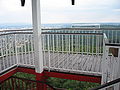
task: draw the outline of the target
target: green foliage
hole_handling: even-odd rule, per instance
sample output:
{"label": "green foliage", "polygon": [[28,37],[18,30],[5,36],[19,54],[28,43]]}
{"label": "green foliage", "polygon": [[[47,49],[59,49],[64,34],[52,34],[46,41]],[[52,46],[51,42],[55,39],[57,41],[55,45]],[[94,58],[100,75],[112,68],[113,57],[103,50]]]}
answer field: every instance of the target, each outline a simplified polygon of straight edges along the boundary
{"label": "green foliage", "polygon": [[99,86],[99,84],[95,83],[84,82],[72,80],[61,79],[57,78],[50,78],[46,81],[48,81],[48,83],[55,87],[60,88],[64,88],[68,90],[87,90],[94,87]]}
{"label": "green foliage", "polygon": [[23,73],[21,72],[18,72],[12,76],[15,76],[28,79],[33,80],[37,79],[35,78],[36,76],[32,74]]}

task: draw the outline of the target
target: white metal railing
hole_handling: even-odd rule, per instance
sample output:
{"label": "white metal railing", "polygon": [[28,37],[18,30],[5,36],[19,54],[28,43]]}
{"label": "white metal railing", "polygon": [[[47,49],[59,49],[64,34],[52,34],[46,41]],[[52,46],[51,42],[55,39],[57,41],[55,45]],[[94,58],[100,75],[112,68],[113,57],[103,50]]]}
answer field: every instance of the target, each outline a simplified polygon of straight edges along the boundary
{"label": "white metal railing", "polygon": [[2,34],[0,34],[0,73],[3,72],[8,69],[18,65],[26,65],[30,66],[34,65],[34,49],[33,40],[33,36],[31,32],[26,32],[22,31],[16,32],[11,31],[9,32],[2,32]]}
{"label": "white metal railing", "polygon": [[81,34],[77,33],[76,34],[74,33],[57,33],[59,34],[53,33],[54,34],[50,33],[52,34],[44,34],[43,37],[43,43],[44,41],[43,45],[44,43],[43,47],[43,51],[47,51],[62,52],[76,53],[85,54],[102,54],[102,33],[101,35],[99,34],[93,35],[90,33],[85,34],[83,33],[79,33]]}
{"label": "white metal railing", "polygon": [[115,44],[120,43],[120,28],[104,28],[102,29],[103,33],[105,33],[109,41],[109,43],[115,43],[113,44],[117,43]]}
{"label": "white metal railing", "polygon": [[[104,40],[103,38],[104,42],[104,46],[103,44],[104,48],[103,46],[104,49],[103,54],[102,69],[102,84],[104,84],[116,79],[118,79],[120,76],[120,44],[113,44],[109,43],[109,42],[106,35],[104,33]],[[119,90],[120,89],[119,85],[120,83],[116,83],[118,84],[113,85],[110,87],[108,88],[111,88],[115,90]]]}
{"label": "white metal railing", "polygon": [[[77,61],[78,55],[82,55],[85,57],[84,55],[91,56],[96,56],[101,57],[103,52],[103,38],[101,34],[99,33],[103,33],[103,30],[101,29],[94,30],[96,29],[82,28],[84,29],[74,28],[70,29],[66,28],[67,29],[44,29],[42,32],[43,55],[44,63],[44,67],[50,69],[52,68],[57,69],[72,71],[79,70],[84,71],[84,68],[80,69],[78,68],[83,66],[78,64],[81,63]],[[0,31],[0,73],[8,69],[17,65],[21,65],[30,66],[30,67],[35,65],[34,60],[34,50],[33,35],[31,30],[27,30],[25,29],[23,30],[12,30]],[[75,68],[73,67],[74,63],[78,63],[75,65],[79,65]],[[74,60],[71,59],[72,55],[74,56]],[[70,67],[66,67],[66,65],[70,65]],[[119,35],[117,39],[119,42]],[[58,64],[60,64],[63,66],[58,66]],[[55,59],[56,59],[56,61],[52,60]],[[60,60],[64,60],[65,61],[60,61]],[[117,30],[118,32],[120,31],[118,30]]]}
{"label": "white metal railing", "polygon": [[53,28],[55,29],[43,29],[43,31],[57,32],[75,32],[73,33],[80,32],[87,32],[94,33],[92,32],[99,33],[105,33],[109,41],[109,43],[120,43],[120,28],[64,28],[60,29],[62,28],[57,29]]}
{"label": "white metal railing", "polygon": [[[102,56],[103,49],[102,46],[103,42],[102,38],[103,34],[101,33],[93,33],[95,32],[90,33],[89,31],[85,32],[80,32],[82,33],[76,32],[44,32],[42,33],[43,51],[44,66],[50,70],[53,69],[69,71],[79,71],[83,72],[88,71],[90,70],[85,70],[85,68],[79,68],[80,66],[80,62],[79,60],[82,59],[81,61],[85,61],[84,60],[80,55],[85,55],[86,59],[89,59],[93,56],[94,59],[94,56]],[[76,67],[73,66],[77,65],[76,66]],[[92,73],[94,72],[92,71],[91,71]],[[90,55],[91,57],[89,57]],[[100,72],[99,70],[98,72]]]}

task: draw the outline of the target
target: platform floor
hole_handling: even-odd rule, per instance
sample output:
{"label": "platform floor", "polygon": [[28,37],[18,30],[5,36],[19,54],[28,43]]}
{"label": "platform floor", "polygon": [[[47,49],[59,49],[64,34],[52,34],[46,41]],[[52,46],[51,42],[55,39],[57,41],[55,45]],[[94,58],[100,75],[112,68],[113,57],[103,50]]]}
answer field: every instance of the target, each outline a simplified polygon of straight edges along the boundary
{"label": "platform floor", "polygon": [[[102,56],[98,55],[88,55],[78,54],[62,53],[57,53],[43,52],[43,56],[45,69],[54,70],[67,72],[71,72],[75,73],[76,72],[80,72],[84,73],[84,72],[89,74],[90,73],[95,73],[93,72],[100,74],[101,72],[101,66]],[[14,56],[1,57],[0,60],[0,71],[4,70],[10,67],[11,66],[15,65],[17,63],[15,54]],[[18,61],[20,65],[34,66],[34,60],[33,53],[29,54],[26,54],[18,55]]]}
{"label": "platform floor", "polygon": [[101,66],[102,56],[96,55],[87,55],[75,54],[71,54],[65,53],[67,54],[63,53],[51,53],[50,56],[46,53],[44,59],[46,60],[45,65],[49,66],[49,59],[50,61],[50,67],[60,68],[71,69],[77,70],[90,71],[97,72],[101,72]]}

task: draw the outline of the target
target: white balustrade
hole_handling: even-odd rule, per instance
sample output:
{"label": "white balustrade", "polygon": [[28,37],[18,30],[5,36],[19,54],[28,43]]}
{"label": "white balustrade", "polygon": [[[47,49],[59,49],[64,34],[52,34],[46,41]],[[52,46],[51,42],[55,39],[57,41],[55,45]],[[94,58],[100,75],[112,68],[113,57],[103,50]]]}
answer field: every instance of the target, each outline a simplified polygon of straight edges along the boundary
{"label": "white balustrade", "polygon": [[[101,74],[101,70],[99,67],[101,67],[101,65],[102,57],[104,48],[103,45],[103,37],[102,33],[105,32],[108,38],[109,41],[110,39],[110,43],[119,43],[120,41],[119,36],[119,32],[120,30],[113,30],[107,31],[107,29],[104,30],[98,29],[99,30],[91,29],[89,31],[88,27],[85,31],[85,29],[82,30],[77,28],[73,29],[43,29],[42,32],[42,48],[43,52],[44,68],[50,70],[48,71],[53,70],[73,71],[86,72],[100,72]],[[7,70],[12,67],[21,65],[23,66],[34,67],[35,65],[34,46],[35,48],[33,41],[34,41],[33,32],[30,30],[17,30],[19,31],[13,30],[10,30],[6,31],[1,31],[0,34],[0,73],[1,73]],[[96,60],[93,60],[92,62],[92,58],[96,58]],[[97,67],[97,65],[100,65],[100,66]],[[99,61],[101,62],[96,62]]]}
{"label": "white balustrade", "polygon": [[[119,78],[120,76],[120,44],[113,43],[115,44],[111,43],[113,44],[109,43],[109,41],[105,33],[104,35],[103,43],[104,41],[103,45],[104,43],[103,48],[104,48],[103,51],[104,49],[103,53],[102,68],[102,80],[101,84],[104,84]],[[118,84],[115,84],[109,87],[105,87],[108,89],[113,90],[120,90],[120,83],[116,83]],[[105,88],[101,90],[107,90]]]}

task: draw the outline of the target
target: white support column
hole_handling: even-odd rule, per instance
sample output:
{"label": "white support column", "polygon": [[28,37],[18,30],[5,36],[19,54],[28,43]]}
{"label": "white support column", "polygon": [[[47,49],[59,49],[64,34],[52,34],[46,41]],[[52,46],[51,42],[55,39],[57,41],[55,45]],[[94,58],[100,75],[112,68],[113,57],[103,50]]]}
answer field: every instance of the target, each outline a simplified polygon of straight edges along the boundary
{"label": "white support column", "polygon": [[[107,66],[108,68],[107,63],[107,58],[109,50],[109,48],[105,46],[105,43],[108,43],[108,40],[106,35],[104,33],[103,38],[103,51],[102,64],[102,68],[101,66],[102,70],[102,79],[101,84],[103,84],[107,83],[107,68],[108,70]],[[105,90],[104,88],[103,90]]]}
{"label": "white support column", "polygon": [[37,73],[42,73],[43,71],[43,59],[42,48],[41,35],[42,37],[41,32],[41,23],[40,8],[40,0],[32,0],[32,15],[33,25],[33,29],[34,43],[35,58],[35,69]]}

